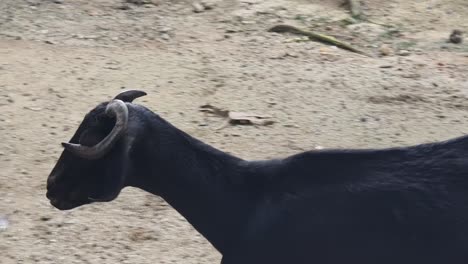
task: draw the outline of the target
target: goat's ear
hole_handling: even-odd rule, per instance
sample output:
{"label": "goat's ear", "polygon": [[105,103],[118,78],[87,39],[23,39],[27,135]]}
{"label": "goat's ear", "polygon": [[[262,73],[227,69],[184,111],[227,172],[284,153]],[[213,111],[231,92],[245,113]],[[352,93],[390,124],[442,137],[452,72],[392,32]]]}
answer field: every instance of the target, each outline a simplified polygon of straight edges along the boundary
{"label": "goat's ear", "polygon": [[124,102],[129,102],[131,103],[134,99],[147,95],[147,93],[143,91],[137,90],[129,90],[127,91],[121,92],[121,93],[117,95],[114,99],[116,99],[120,100]]}

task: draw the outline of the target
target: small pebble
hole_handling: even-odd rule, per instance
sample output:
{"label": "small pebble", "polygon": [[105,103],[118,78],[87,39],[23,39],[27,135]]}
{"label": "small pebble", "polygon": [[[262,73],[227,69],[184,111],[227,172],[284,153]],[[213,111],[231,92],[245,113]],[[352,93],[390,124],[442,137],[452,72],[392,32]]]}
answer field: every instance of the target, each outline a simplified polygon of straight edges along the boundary
{"label": "small pebble", "polygon": [[380,66],[378,67],[380,68],[393,68],[393,65],[382,65]]}
{"label": "small pebble", "polygon": [[409,56],[410,54],[411,53],[407,50],[399,50],[398,53],[399,56]]}
{"label": "small pebble", "polygon": [[454,30],[453,30],[449,38],[449,42],[456,44],[459,44],[463,42],[463,35],[461,30],[456,30],[458,29]]}
{"label": "small pebble", "polygon": [[201,12],[205,11],[205,7],[199,2],[195,2],[192,4],[193,10],[193,12],[197,13],[201,13]]}
{"label": "small pebble", "polygon": [[41,216],[40,219],[42,221],[49,221],[51,218],[52,217],[46,216]]}
{"label": "small pebble", "polygon": [[164,27],[158,30],[160,31],[158,32],[163,33],[167,33],[171,31],[173,29],[169,27]]}
{"label": "small pebble", "polygon": [[9,225],[9,223],[7,219],[5,217],[1,216],[0,217],[0,231],[3,231],[7,229]]}
{"label": "small pebble", "polygon": [[386,44],[382,44],[384,45],[381,45],[379,49],[379,53],[383,56],[389,56],[394,54],[394,52],[392,48],[388,45]]}

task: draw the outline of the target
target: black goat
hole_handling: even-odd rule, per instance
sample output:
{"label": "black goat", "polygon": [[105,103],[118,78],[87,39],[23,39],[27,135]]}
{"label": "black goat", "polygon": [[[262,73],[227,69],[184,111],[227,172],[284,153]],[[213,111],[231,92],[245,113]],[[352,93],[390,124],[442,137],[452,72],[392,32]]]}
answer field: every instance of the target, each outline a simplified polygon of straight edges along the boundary
{"label": "black goat", "polygon": [[65,149],[48,179],[47,196],[56,208],[65,210],[98,201],[112,201],[126,185],[137,187],[162,197],[188,220],[223,256],[222,264],[273,264],[277,263],[306,264],[366,264],[387,263],[410,264],[429,263],[468,264],[468,136],[443,142],[407,147],[376,150],[328,150],[304,152],[284,159],[261,161],[245,161],[209,146],[189,136],[143,106],[132,104],[133,99],[146,94],[138,90],[121,93],[111,103],[102,103],[88,113],[69,143],[63,143]]}

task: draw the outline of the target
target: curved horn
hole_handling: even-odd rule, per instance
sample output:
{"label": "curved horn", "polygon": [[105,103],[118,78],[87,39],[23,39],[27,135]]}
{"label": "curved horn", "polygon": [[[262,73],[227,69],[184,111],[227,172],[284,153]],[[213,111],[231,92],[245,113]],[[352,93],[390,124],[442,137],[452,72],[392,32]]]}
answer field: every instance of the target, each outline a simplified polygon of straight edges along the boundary
{"label": "curved horn", "polygon": [[143,91],[137,90],[127,90],[129,91],[125,91],[118,94],[114,99],[122,100],[124,102],[129,102],[131,103],[134,99],[147,95],[147,93]]}
{"label": "curved horn", "polygon": [[127,106],[123,101],[119,100],[113,100],[107,105],[106,110],[106,114],[109,116],[115,116],[116,120],[115,125],[112,130],[102,141],[95,145],[91,147],[86,146],[79,144],[66,143],[62,143],[63,147],[68,151],[82,158],[92,160],[101,158],[111,150],[113,146],[116,142],[126,131],[128,124],[128,110]]}

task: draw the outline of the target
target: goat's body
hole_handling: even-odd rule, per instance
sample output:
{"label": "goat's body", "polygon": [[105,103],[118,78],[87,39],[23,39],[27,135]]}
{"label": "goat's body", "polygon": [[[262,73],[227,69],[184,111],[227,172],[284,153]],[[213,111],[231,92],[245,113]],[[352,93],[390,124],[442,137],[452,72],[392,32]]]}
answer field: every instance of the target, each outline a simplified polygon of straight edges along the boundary
{"label": "goat's body", "polygon": [[[170,151],[177,153],[193,153],[177,159],[168,153],[167,147],[160,145],[152,148],[164,148],[165,156],[173,158],[163,162],[178,183],[153,183],[153,185],[174,185],[169,192],[160,194],[222,253],[224,264],[240,264],[327,263],[394,264],[436,263],[467,264],[468,258],[468,136],[444,142],[399,148],[372,150],[332,150],[304,152],[284,159],[261,161],[243,161],[206,145],[179,130],[175,130],[179,135],[179,148]],[[150,123],[163,122],[159,119]],[[147,156],[155,158],[157,154]]]}
{"label": "goat's body", "polygon": [[224,257],[223,263],[414,263],[468,263],[468,137],[463,137],[450,141],[402,148],[375,150],[359,150],[306,152],[283,160],[248,165],[264,177],[254,184],[257,194],[256,207],[252,214],[244,236],[235,249]]}
{"label": "goat's body", "polygon": [[[124,120],[129,123],[123,139],[113,142],[112,151],[97,160],[78,159],[65,151],[48,179],[48,196],[53,205],[62,210],[74,208],[97,200],[109,201],[115,198],[124,186],[134,186],[162,197],[188,220],[223,256],[223,264],[420,264],[468,264],[468,137],[462,137],[448,141],[409,147],[375,150],[330,150],[305,152],[283,159],[264,161],[245,161],[209,146],[193,138],[142,106],[127,103],[119,105],[129,111]],[[104,116],[104,103],[88,114],[70,142],[93,146],[112,130],[112,120]],[[134,95],[138,94],[128,93],[121,96]]]}

